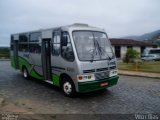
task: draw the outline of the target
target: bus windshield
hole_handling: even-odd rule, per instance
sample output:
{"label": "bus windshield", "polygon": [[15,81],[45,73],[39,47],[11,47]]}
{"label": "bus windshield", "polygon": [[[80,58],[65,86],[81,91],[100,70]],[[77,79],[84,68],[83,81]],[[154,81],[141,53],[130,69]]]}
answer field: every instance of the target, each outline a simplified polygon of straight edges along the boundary
{"label": "bus windshield", "polygon": [[113,57],[113,53],[112,50],[111,45],[105,33],[101,32],[85,31],[74,31],[73,33],[73,37],[77,51],[77,55],[78,53],[79,60],[84,61],[91,61],[100,60],[111,59]]}

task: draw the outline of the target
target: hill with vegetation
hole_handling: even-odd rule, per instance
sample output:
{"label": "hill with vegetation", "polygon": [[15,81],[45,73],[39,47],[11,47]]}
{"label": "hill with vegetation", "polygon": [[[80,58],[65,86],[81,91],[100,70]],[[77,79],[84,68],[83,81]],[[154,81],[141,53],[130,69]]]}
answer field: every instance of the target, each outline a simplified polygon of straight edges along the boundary
{"label": "hill with vegetation", "polygon": [[152,32],[148,33],[138,36],[130,36],[124,37],[122,38],[132,39],[140,41],[143,41],[156,44],[159,46],[160,46],[160,30],[159,30]]}

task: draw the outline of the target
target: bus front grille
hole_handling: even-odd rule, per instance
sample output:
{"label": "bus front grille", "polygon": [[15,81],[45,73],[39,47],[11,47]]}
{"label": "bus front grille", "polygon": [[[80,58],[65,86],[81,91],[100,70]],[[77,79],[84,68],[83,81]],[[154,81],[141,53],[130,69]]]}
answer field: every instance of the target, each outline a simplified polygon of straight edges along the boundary
{"label": "bus front grille", "polygon": [[91,73],[103,71],[107,71],[108,69],[108,67],[104,67],[106,68],[99,68],[95,70],[96,69],[84,70],[83,69],[83,73]]}
{"label": "bus front grille", "polygon": [[109,71],[107,71],[103,72],[95,73],[95,76],[96,80],[108,78],[109,76]]}
{"label": "bus front grille", "polygon": [[83,70],[83,73],[91,73],[95,72],[95,69],[90,69],[92,70]]}
{"label": "bus front grille", "polygon": [[108,70],[108,67],[104,68],[102,68],[96,69],[96,72],[104,71]]}
{"label": "bus front grille", "polygon": [[109,70],[116,69],[116,66],[112,66],[108,68],[111,69]]}

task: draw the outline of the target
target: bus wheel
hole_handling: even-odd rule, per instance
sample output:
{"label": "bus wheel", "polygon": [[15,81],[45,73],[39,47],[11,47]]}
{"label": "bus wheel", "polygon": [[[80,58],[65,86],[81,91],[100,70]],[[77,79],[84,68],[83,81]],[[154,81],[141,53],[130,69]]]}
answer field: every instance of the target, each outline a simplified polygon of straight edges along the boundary
{"label": "bus wheel", "polygon": [[24,67],[22,71],[23,72],[23,76],[25,79],[29,79],[29,76],[28,71],[26,67]]}
{"label": "bus wheel", "polygon": [[73,82],[68,78],[63,78],[62,80],[62,84],[61,85],[64,95],[68,97],[75,97],[76,95],[75,86]]}

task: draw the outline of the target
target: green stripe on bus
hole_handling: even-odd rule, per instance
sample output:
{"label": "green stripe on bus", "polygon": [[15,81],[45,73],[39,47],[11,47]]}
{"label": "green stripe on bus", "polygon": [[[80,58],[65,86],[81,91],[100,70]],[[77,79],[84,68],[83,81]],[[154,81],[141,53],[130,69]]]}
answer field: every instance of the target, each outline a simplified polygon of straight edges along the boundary
{"label": "green stripe on bus", "polygon": [[23,64],[26,68],[27,66],[27,69],[31,66],[27,60],[19,56],[18,58],[19,60],[19,69],[22,70],[22,69]]}
{"label": "green stripe on bus", "polygon": [[[79,91],[80,92],[89,92],[98,90],[110,87],[117,84],[118,80],[119,77],[117,76],[113,76],[115,77],[105,78],[107,79],[98,80],[87,82],[80,82],[78,83]],[[108,83],[109,84],[105,86],[101,86],[101,82],[102,84],[104,82]]]}
{"label": "green stripe on bus", "polygon": [[59,87],[60,86],[59,77],[60,79],[59,75],[53,74],[52,75],[52,80],[54,85]]}
{"label": "green stripe on bus", "polygon": [[[19,56],[19,66],[20,70],[22,70],[22,66],[25,66],[28,70],[31,66],[31,64],[29,64],[29,62],[25,59],[24,58]],[[40,80],[44,79],[43,76],[38,73],[37,73],[33,68],[29,74],[31,76],[37,79],[42,79]]]}
{"label": "green stripe on bus", "polygon": [[11,66],[14,68],[16,68],[14,57],[11,57]]}
{"label": "green stripe on bus", "polygon": [[30,77],[31,76],[37,79],[43,80],[45,78],[43,76],[38,73],[33,69],[32,69],[30,73]]}

